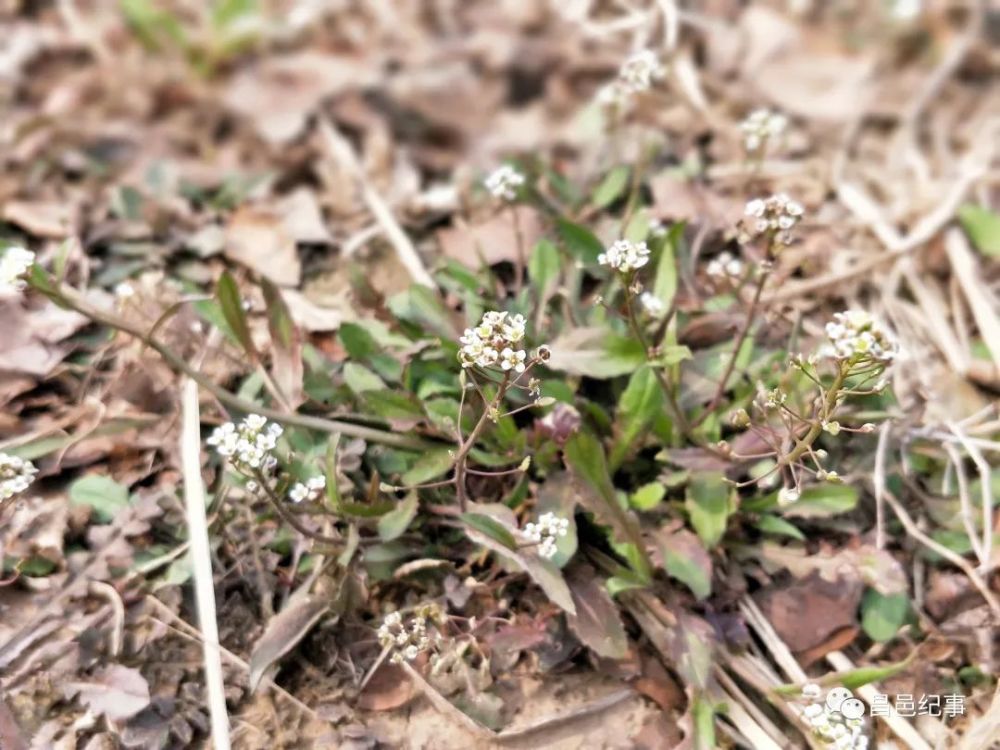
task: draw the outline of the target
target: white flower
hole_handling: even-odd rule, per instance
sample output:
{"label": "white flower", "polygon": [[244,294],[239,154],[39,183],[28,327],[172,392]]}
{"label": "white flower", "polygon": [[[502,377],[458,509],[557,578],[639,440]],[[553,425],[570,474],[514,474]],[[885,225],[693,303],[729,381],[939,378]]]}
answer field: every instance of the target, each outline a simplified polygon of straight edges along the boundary
{"label": "white flower", "polygon": [[787,118],[783,115],[767,109],[759,109],[750,113],[740,124],[744,139],[744,145],[747,151],[755,152],[762,148],[769,140],[781,135],[787,126]]}
{"label": "white flower", "polygon": [[724,251],[706,265],[706,274],[714,279],[734,281],[738,281],[742,277],[744,269],[742,261],[727,251]]}
{"label": "white flower", "polygon": [[631,104],[633,96],[650,89],[655,81],[664,78],[665,69],[653,51],[643,50],[632,55],[623,62],[614,81],[602,87],[597,94],[597,101],[601,105],[624,109]]}
{"label": "white flower", "polygon": [[849,361],[853,364],[880,363],[885,364],[893,361],[898,354],[898,346],[893,336],[868,313],[860,310],[851,310],[834,314],[834,320],[826,324],[826,333],[830,343],[823,354],[836,359]]}
{"label": "white flower", "polygon": [[0,452],[0,501],[4,501],[27,490],[34,480],[37,470],[30,461],[4,453]]}
{"label": "white flower", "polygon": [[418,609],[417,613],[405,623],[399,611],[387,614],[377,631],[377,637],[381,647],[393,650],[391,659],[392,663],[400,663],[404,660],[413,661],[422,652],[430,646],[430,639],[427,632],[427,617],[432,615],[433,605],[427,605]]}
{"label": "white flower", "polygon": [[510,165],[504,163],[484,179],[484,187],[496,198],[509,201],[516,199],[518,189],[525,183],[525,177]]}
{"label": "white flower", "polygon": [[649,250],[645,242],[634,243],[628,240],[623,239],[617,241],[603,253],[598,256],[598,262],[622,273],[628,273],[646,265],[649,260]]}
{"label": "white flower", "polygon": [[503,370],[513,370],[519,373],[524,372],[525,368],[526,351],[522,350],[515,351],[508,347],[501,352],[500,365]]}
{"label": "white flower", "polygon": [[654,81],[663,78],[665,70],[662,64],[652,50],[645,49],[634,54],[624,61],[619,70],[618,79],[619,84],[627,91],[631,93],[636,93],[648,90],[652,86]]}
{"label": "white flower", "polygon": [[127,299],[132,297],[137,293],[134,287],[129,281],[123,281],[115,286],[114,293],[117,298],[121,300]]}
{"label": "white flower", "polygon": [[649,222],[648,229],[649,235],[654,238],[659,238],[664,236],[668,233],[668,228],[663,223],[661,219],[657,218],[652,218]]}
{"label": "white flower", "polygon": [[894,19],[901,22],[909,22],[919,17],[923,10],[923,0],[894,0],[890,4],[890,12]]}
{"label": "white flower", "polygon": [[479,366],[485,368],[499,366],[505,371],[525,372],[527,353],[520,347],[525,337],[526,320],[521,314],[510,315],[506,312],[490,311],[484,314],[480,323],[474,328],[467,328],[459,340],[462,346],[459,352],[459,357],[463,367]]}
{"label": "white flower", "polygon": [[[799,490],[793,487],[783,487],[779,492],[777,497],[778,505],[783,507],[796,503],[800,498],[800,494]],[[805,694],[804,689],[802,694]]]}
{"label": "white flower", "polygon": [[659,317],[665,312],[665,306],[661,299],[654,294],[648,291],[642,293],[639,298],[639,301],[642,306],[651,317]]}
{"label": "white flower", "polygon": [[804,212],[803,207],[784,194],[776,194],[764,199],[753,199],[746,204],[744,212],[746,218],[741,226],[742,230],[740,240],[746,242],[761,236],[771,236],[778,245],[786,245],[791,243],[791,231],[799,222]]}
{"label": "white flower", "polygon": [[264,416],[250,414],[238,426],[231,422],[223,424],[214,430],[206,442],[215,448],[218,454],[228,459],[239,469],[245,472],[257,470],[269,471],[276,462],[275,458],[271,455],[283,430],[277,423],[269,423]]}
{"label": "white flower", "polygon": [[541,557],[550,558],[557,553],[557,538],[566,536],[569,528],[569,520],[558,516],[551,512],[547,512],[538,518],[538,523],[527,523],[522,531],[523,536],[530,541],[538,544],[538,553]]}
{"label": "white flower", "polygon": [[30,269],[35,260],[35,254],[21,247],[13,246],[6,249],[0,257],[0,295],[20,291],[24,288],[25,284],[21,277]]}
{"label": "white flower", "polygon": [[305,484],[301,483],[296,483],[289,492],[289,499],[294,503],[300,503],[306,500],[315,500],[326,487],[326,480],[323,474],[309,478]]}

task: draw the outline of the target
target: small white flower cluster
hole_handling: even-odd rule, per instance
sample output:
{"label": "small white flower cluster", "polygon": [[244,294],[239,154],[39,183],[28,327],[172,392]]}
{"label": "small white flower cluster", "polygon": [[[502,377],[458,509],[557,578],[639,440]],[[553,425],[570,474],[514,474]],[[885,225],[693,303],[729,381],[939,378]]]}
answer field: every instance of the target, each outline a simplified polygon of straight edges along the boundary
{"label": "small white flower cluster", "polygon": [[309,478],[304,484],[300,482],[295,484],[289,492],[289,500],[294,503],[300,503],[307,500],[316,500],[326,487],[326,479],[324,475],[319,475]]}
{"label": "small white flower cluster", "polygon": [[794,487],[787,487],[787,486],[778,491],[777,500],[779,507],[786,507],[795,503],[800,499],[800,491]]}
{"label": "small white flower cluster", "polygon": [[519,314],[510,316],[507,312],[490,311],[485,313],[479,325],[474,328],[466,329],[464,334],[459,340],[462,346],[459,352],[459,357],[463,367],[479,366],[484,368],[498,366],[505,371],[525,372],[526,352],[520,348],[525,336],[525,318]]}
{"label": "small white flower cluster", "polygon": [[781,135],[787,127],[788,120],[785,116],[767,109],[757,109],[752,112],[741,122],[740,127],[743,133],[744,145],[748,152],[756,152],[766,145],[768,141]]}
{"label": "small white flower cluster", "polygon": [[133,284],[128,281],[122,281],[114,287],[114,293],[117,299],[121,301],[132,298],[136,295],[136,290]]}
{"label": "small white flower cluster", "polygon": [[518,190],[525,182],[525,176],[508,164],[503,164],[486,177],[484,185],[494,198],[509,201],[516,199]]}
{"label": "small white flower cluster", "polygon": [[718,280],[738,281],[742,277],[744,269],[743,262],[727,251],[724,251],[706,265],[706,272],[709,277]]}
{"label": "small white flower cluster", "polygon": [[400,612],[396,611],[386,615],[377,632],[378,641],[383,648],[392,648],[393,652],[390,661],[397,664],[405,661],[413,661],[422,652],[428,649],[431,644],[431,639],[428,633],[427,621],[441,622],[444,618],[440,608],[435,604],[420,606],[409,620],[405,622]]}
{"label": "small white flower cluster", "polygon": [[655,217],[650,219],[648,226],[649,236],[653,238],[660,238],[665,236],[669,232],[668,228],[661,219]]}
{"label": "small white flower cluster", "polygon": [[615,242],[603,253],[598,256],[598,262],[622,273],[629,273],[646,265],[649,261],[650,252],[645,242],[634,243],[624,238]]}
{"label": "small white flower cluster", "polygon": [[867,312],[862,310],[850,310],[834,314],[834,320],[826,324],[826,333],[831,345],[822,352],[827,356],[842,360],[848,360],[856,364],[886,364],[892,362],[898,354],[898,345],[892,335]]}
{"label": "small white flower cluster", "polygon": [[665,305],[661,299],[651,292],[647,291],[641,294],[639,298],[639,302],[648,315],[654,318],[662,316],[665,311]]}
{"label": "small white flower cluster", "polygon": [[276,423],[271,423],[263,416],[252,414],[246,417],[238,426],[231,422],[222,425],[216,428],[206,442],[215,448],[218,454],[230,460],[240,470],[271,470],[277,460],[271,455],[284,429]]}
{"label": "small white flower cluster", "polygon": [[528,540],[539,544],[538,553],[541,557],[550,558],[557,553],[557,538],[566,536],[569,528],[569,519],[559,517],[550,511],[540,516],[537,523],[532,522],[525,525],[522,533]]}
{"label": "small white flower cluster", "polygon": [[17,494],[24,492],[33,482],[37,469],[30,461],[4,453],[0,453],[0,501],[5,501]]}
{"label": "small white flower cluster", "polygon": [[806,720],[816,736],[828,743],[827,747],[833,750],[867,750],[870,741],[864,733],[864,719],[865,707],[862,701],[854,697],[849,689],[841,687],[832,688],[827,694],[824,702],[820,702],[821,692],[820,686],[813,684],[803,686],[802,695],[811,702],[802,710]]}
{"label": "small white flower cluster", "polygon": [[665,76],[665,68],[652,50],[644,49],[632,55],[624,61],[620,67],[616,80],[601,89],[598,95],[599,102],[606,105],[623,106],[629,102],[631,96],[649,90],[655,81],[661,79]]}
{"label": "small white flower cluster", "polygon": [[753,199],[747,203],[744,212],[747,220],[742,227],[744,231],[740,239],[745,243],[762,236],[772,237],[778,245],[786,245],[791,243],[791,231],[800,221],[804,212],[802,205],[792,200],[786,194],[776,194],[764,199]]}
{"label": "small white flower cluster", "polygon": [[20,278],[30,269],[35,260],[35,254],[21,247],[14,246],[6,249],[0,257],[0,294],[22,291],[26,283]]}

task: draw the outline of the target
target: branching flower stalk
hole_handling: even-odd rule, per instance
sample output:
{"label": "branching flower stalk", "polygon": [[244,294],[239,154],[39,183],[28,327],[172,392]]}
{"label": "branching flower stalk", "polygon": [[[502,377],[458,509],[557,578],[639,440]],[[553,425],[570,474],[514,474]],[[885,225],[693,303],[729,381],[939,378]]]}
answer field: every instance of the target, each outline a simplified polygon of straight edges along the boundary
{"label": "branching flower stalk", "polygon": [[623,239],[616,242],[598,257],[598,262],[617,272],[624,288],[626,317],[629,327],[641,346],[645,357],[650,364],[659,385],[672,412],[671,417],[685,436],[691,431],[686,417],[676,398],[673,387],[666,377],[661,367],[655,362],[656,352],[650,344],[638,315],[639,296],[642,292],[642,285],[635,273],[649,262],[649,250],[644,242],[635,243]]}
{"label": "branching flower stalk", "polygon": [[[838,411],[848,396],[877,394],[885,387],[882,378],[869,388],[862,387],[871,380],[881,375],[897,356],[897,346],[891,335],[866,312],[854,310],[836,314],[826,328],[828,343],[818,354],[807,359],[798,354],[790,364],[820,389],[809,416],[801,414],[786,403],[787,397],[779,388],[769,391],[755,399],[755,407],[766,413],[776,413],[787,433],[783,439],[770,427],[770,433],[751,424],[749,415],[742,409],[734,413],[734,426],[748,427],[773,448],[773,452],[752,456],[739,456],[730,452],[731,457],[741,459],[775,457],[775,466],[763,476],[744,482],[737,486],[756,484],[779,471],[785,476],[785,485],[779,496],[779,503],[786,504],[795,502],[799,496],[801,481],[795,469],[814,474],[818,480],[837,482],[842,480],[836,471],[826,469],[821,462],[826,453],[814,449],[814,444],[824,432],[833,436],[843,432],[871,433],[876,426],[868,422],[858,427],[846,427],[837,420]],[[824,383],[814,366],[821,360],[832,360],[834,371],[830,383]],[[807,458],[813,463],[812,468],[801,462]]]}
{"label": "branching flower stalk", "polygon": [[777,194],[765,199],[754,199],[746,204],[744,221],[740,225],[739,240],[744,244],[757,240],[764,240],[764,257],[758,269],[758,276],[744,322],[737,335],[734,347],[712,398],[706,408],[694,422],[693,427],[701,425],[718,407],[726,393],[740,353],[756,320],[763,292],[770,277],[774,261],[780,252],[792,242],[791,230],[799,223],[803,214],[803,207],[783,194]]}
{"label": "branching flower stalk", "polygon": [[[524,472],[531,463],[527,458],[515,469],[492,472],[473,470],[468,467],[468,458],[487,425],[530,408],[545,405],[549,401],[539,397],[539,382],[532,377],[526,386],[521,381],[535,366],[549,359],[549,348],[541,345],[530,358],[522,347],[525,335],[525,319],[521,314],[511,315],[506,312],[491,311],[485,313],[477,327],[466,329],[460,340],[459,358],[463,369],[460,376],[461,396],[456,424],[457,448],[452,461],[452,475],[444,480],[405,487],[383,484],[386,490],[421,489],[454,485],[459,507],[464,512],[468,506],[467,475],[498,476]],[[483,410],[469,435],[463,435],[461,421],[464,412],[466,391],[471,388],[476,390],[482,400]],[[532,399],[530,403],[506,412],[501,411],[506,397],[514,389],[525,390]],[[478,370],[496,389],[492,394],[488,393],[475,377]],[[499,374],[499,381],[493,377]]]}

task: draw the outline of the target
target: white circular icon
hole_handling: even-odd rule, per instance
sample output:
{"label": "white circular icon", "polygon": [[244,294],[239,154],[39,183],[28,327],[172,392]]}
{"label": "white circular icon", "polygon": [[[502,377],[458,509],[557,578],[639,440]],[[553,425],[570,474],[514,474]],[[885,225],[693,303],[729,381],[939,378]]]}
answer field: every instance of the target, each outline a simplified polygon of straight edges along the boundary
{"label": "white circular icon", "polygon": [[830,690],[826,697],[826,705],[831,712],[837,712],[841,710],[841,705],[848,699],[853,697],[851,691],[843,687],[837,687]]}
{"label": "white circular icon", "polygon": [[840,711],[845,718],[850,719],[859,719],[865,714],[865,707],[863,702],[855,697],[844,699],[840,705]]}

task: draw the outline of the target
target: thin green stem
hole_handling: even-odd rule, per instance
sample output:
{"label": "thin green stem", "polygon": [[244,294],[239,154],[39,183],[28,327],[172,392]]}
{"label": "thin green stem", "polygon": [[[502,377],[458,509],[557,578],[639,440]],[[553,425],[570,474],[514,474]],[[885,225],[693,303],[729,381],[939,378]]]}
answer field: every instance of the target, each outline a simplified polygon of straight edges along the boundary
{"label": "thin green stem", "polygon": [[635,306],[635,298],[631,288],[630,279],[625,279],[625,300],[628,323],[633,333],[642,346],[645,357],[650,364],[652,370],[672,412],[671,416],[684,435],[688,435],[690,431],[690,426],[684,413],[676,399],[673,389],[667,380],[661,368],[655,365],[652,360],[652,352],[646,336],[637,316]]}
{"label": "thin green stem", "polygon": [[343,539],[327,536],[309,529],[284,507],[282,500],[276,496],[268,478],[259,470],[254,470],[254,476],[257,482],[263,489],[266,498],[281,518],[301,534],[306,537],[320,542],[337,546],[342,545]]}
{"label": "thin green stem", "polygon": [[698,427],[719,406],[728,388],[730,378],[735,368],[736,362],[753,325],[762,295],[763,290],[770,275],[768,271],[762,271],[754,292],[753,298],[744,323],[737,337],[734,349],[727,363],[726,369],[718,383],[715,393],[706,408],[694,422],[693,426]]}
{"label": "thin green stem", "polygon": [[83,299],[76,291],[63,286],[52,289],[38,289],[58,304],[77,311],[95,322],[117,330],[134,337],[159,354],[171,368],[192,379],[222,403],[243,413],[256,413],[273,420],[288,424],[330,433],[339,433],[368,441],[405,449],[425,450],[435,444],[419,438],[360,425],[287,411],[269,408],[244,399],[218,385],[194,368],[170,347],[131,323],[107,311],[95,307]]}

